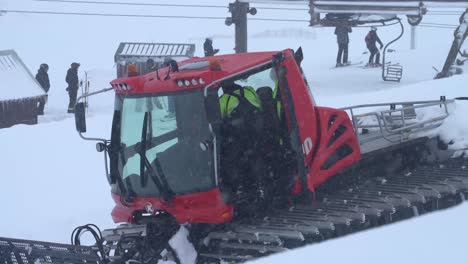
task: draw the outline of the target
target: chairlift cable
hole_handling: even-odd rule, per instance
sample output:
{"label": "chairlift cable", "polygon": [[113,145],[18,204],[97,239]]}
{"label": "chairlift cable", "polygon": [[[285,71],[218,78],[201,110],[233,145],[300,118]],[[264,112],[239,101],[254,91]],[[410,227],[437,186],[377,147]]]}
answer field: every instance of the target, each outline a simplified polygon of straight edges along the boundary
{"label": "chairlift cable", "polygon": [[[144,3],[122,2],[113,2],[93,1],[71,0],[34,0],[32,1],[45,2],[65,3],[82,4],[92,4],[115,5],[119,5],[142,6],[150,6],[173,7],[178,7],[201,8],[221,8],[225,9],[229,6],[213,5],[206,5],[184,4],[178,4],[156,3]],[[276,7],[266,7],[258,6],[254,8],[260,9],[271,10],[301,11],[307,11],[310,9],[300,8],[292,8],[284,7],[286,8]]]}
{"label": "chairlift cable", "polygon": [[419,24],[418,26],[422,27],[435,28],[448,29],[452,29],[452,30],[456,28],[457,27],[442,26],[426,25],[423,23]]}
{"label": "chairlift cable", "polygon": [[[181,19],[198,19],[221,20],[225,20],[227,17],[215,17],[207,16],[209,17],[201,16],[190,16],[168,15],[154,15],[132,14],[127,14],[105,13],[98,13],[76,12],[65,12],[47,11],[25,10],[0,10],[0,12],[11,13],[39,14],[60,15],[66,15],[89,16],[93,16],[116,17],[124,17],[147,18],[167,18],[172,19],[170,18]],[[262,18],[251,18],[248,20],[259,21],[264,21],[287,22],[309,22],[309,20],[289,19]]]}
{"label": "chairlift cable", "polygon": [[119,17],[129,17],[152,18],[167,18],[190,19],[204,19],[221,20],[225,20],[225,17],[213,17],[193,16],[189,16],[167,15],[153,15],[131,14],[126,14],[104,13],[96,13],[74,12],[62,12],[46,11],[24,10],[0,10],[7,13],[19,13],[40,14],[63,15],[67,15],[90,16],[96,16]]}
{"label": "chairlift cable", "polygon": [[449,24],[437,23],[436,23],[425,22],[420,24],[424,24],[427,25],[440,26],[455,27],[459,26],[457,25]]}
{"label": "chairlift cable", "polygon": [[204,5],[182,4],[176,4],[154,3],[143,3],[121,2],[114,2],[92,1],[70,0],[34,0],[32,1],[45,2],[67,3],[84,4],[95,4],[116,5],[123,5],[144,6],[157,6],[178,7],[193,7],[214,8],[227,8],[227,6],[209,5]]}

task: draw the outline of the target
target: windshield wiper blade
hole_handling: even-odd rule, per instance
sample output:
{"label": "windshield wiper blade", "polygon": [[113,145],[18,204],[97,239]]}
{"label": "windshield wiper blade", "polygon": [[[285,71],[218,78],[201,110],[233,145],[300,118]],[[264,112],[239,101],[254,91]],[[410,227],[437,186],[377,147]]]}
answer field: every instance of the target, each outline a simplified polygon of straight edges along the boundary
{"label": "windshield wiper blade", "polygon": [[[134,191],[130,183],[125,183],[124,180],[119,172],[117,168],[114,167],[113,170],[117,175],[116,177],[116,181],[123,197],[123,201],[126,203],[134,201],[133,200],[134,195]],[[122,158],[122,163],[125,159],[125,155],[123,149],[125,149],[125,144],[122,144],[122,146],[114,146],[109,148],[108,151],[110,155],[115,155],[114,159]],[[116,165],[112,165],[110,166],[114,166]]]}
{"label": "windshield wiper blade", "polygon": [[144,188],[147,184],[147,179],[145,171],[146,165],[145,167],[145,162],[144,160],[146,157],[147,143],[146,145],[147,139],[147,133],[148,119],[149,113],[145,112],[143,123],[141,138],[140,143],[141,141],[140,146],[135,147],[140,149],[140,151],[136,150],[140,153],[140,185]]}
{"label": "windshield wiper blade", "polygon": [[141,142],[137,143],[135,147],[136,152],[140,155],[140,179],[142,187],[146,186],[147,182],[146,174],[144,169],[146,168],[150,174],[151,178],[157,187],[160,191],[162,198],[166,201],[172,201],[175,194],[170,187],[165,176],[163,172],[160,164],[157,158],[154,161],[158,170],[154,169],[149,161],[146,156],[147,144],[147,136],[149,112],[145,112],[143,123]]}
{"label": "windshield wiper blade", "polygon": [[168,183],[159,163],[158,158],[155,159],[154,162],[156,164],[157,170],[154,169],[148,159],[144,156],[145,165],[149,171],[150,173],[151,178],[153,181],[161,191],[161,196],[164,200],[165,201],[172,201],[175,195],[174,191],[171,189]]}

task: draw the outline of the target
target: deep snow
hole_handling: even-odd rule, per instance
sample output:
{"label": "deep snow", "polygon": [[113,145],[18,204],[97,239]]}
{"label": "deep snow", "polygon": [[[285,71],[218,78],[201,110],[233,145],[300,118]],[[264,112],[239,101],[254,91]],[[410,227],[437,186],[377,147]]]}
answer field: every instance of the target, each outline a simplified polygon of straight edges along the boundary
{"label": "deep snow", "polygon": [[[94,143],[81,140],[75,131],[73,118],[65,113],[68,100],[64,78],[70,63],[76,61],[81,63],[80,74],[89,73],[92,91],[108,87],[108,83],[115,75],[113,55],[120,41],[191,42],[197,45],[196,55],[202,56],[202,44],[205,36],[214,36],[214,48],[220,48],[221,53],[232,53],[234,44],[233,27],[226,27],[222,20],[174,20],[33,15],[8,13],[0,17],[1,49],[14,48],[33,73],[41,63],[46,62],[50,65],[51,88],[44,115],[37,126],[20,125],[0,130],[0,165],[2,169],[0,236],[67,242],[74,227],[91,222],[103,228],[115,227],[110,217],[113,204],[104,172],[103,155],[95,151]],[[368,103],[417,100],[433,100],[444,94],[449,98],[466,95],[468,75],[433,81],[435,73],[431,66],[441,69],[453,38],[453,29],[417,28],[417,50],[409,50],[409,33],[393,46],[398,52],[389,54],[389,60],[401,62],[404,67],[404,76],[401,83],[386,83],[381,80],[379,69],[362,69],[355,67],[339,69],[329,69],[335,64],[336,46],[332,28],[309,28],[306,23],[270,22],[251,21],[249,25],[249,49],[253,51],[303,47],[305,58],[303,65],[312,92],[319,105],[337,107]],[[467,234],[464,222],[468,214],[468,206],[464,205],[441,213],[436,213],[416,219],[331,241],[261,260],[260,263],[306,262],[332,263],[355,262],[367,263],[416,262],[437,263],[441,261],[465,263],[463,243]],[[59,10],[78,12],[156,13],[194,15],[194,10],[141,7],[80,5],[27,1],[0,0],[0,9]],[[90,98],[90,110],[87,121],[90,136],[109,138],[113,96],[110,93]],[[459,101],[439,132],[446,141],[454,140],[453,148],[466,148],[468,144],[466,115],[468,111],[468,101]],[[368,28],[358,28],[350,36],[350,59],[354,62],[365,61],[367,57],[363,41]],[[388,42],[399,33],[396,25],[378,30],[383,41]],[[227,16],[227,9],[200,9],[195,14],[203,16]],[[424,22],[440,22],[456,24],[458,17],[426,17]],[[259,10],[257,17],[271,17],[277,12],[279,16],[288,17],[289,12],[267,11]],[[227,5],[228,1],[204,0],[201,4]],[[295,18],[307,19],[307,13],[294,13]],[[170,3],[188,3],[185,1],[173,1]]]}

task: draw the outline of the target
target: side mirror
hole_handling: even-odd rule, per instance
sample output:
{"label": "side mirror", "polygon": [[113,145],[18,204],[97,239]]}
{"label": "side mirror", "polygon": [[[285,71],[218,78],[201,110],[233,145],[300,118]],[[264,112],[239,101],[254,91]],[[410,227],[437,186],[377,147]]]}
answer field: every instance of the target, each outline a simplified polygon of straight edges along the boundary
{"label": "side mirror", "polygon": [[86,125],[85,108],[85,104],[83,103],[77,103],[75,107],[75,122],[77,131],[81,133],[85,133],[86,131]]}

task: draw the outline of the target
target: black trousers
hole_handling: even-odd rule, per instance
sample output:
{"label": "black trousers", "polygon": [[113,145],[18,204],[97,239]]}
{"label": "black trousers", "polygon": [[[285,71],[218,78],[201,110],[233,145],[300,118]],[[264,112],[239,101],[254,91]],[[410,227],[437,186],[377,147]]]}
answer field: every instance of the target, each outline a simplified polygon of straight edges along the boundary
{"label": "black trousers", "polygon": [[348,43],[338,43],[338,50],[337,59],[337,63],[341,63],[341,59],[343,56],[343,63],[347,63],[348,61]]}
{"label": "black trousers", "polygon": [[77,97],[77,89],[70,89],[68,90],[69,96],[69,100],[68,111],[74,111],[74,107],[76,103]]}
{"label": "black trousers", "polygon": [[45,98],[41,99],[39,102],[38,109],[38,113],[39,115],[43,115],[44,113],[44,108],[47,101],[48,96],[46,94]]}
{"label": "black trousers", "polygon": [[375,62],[376,64],[380,63],[380,53],[376,46],[370,46],[372,47],[368,47],[368,48],[370,52],[369,63],[372,63],[375,55]]}

